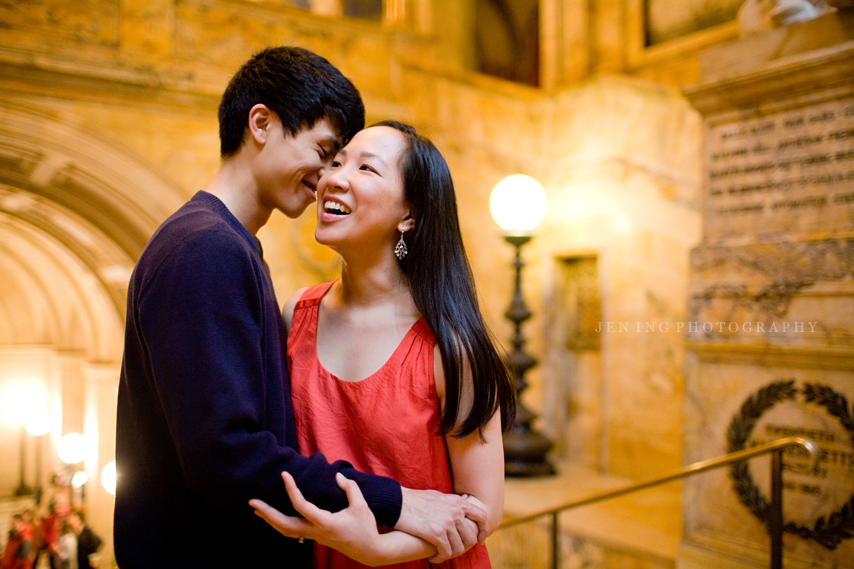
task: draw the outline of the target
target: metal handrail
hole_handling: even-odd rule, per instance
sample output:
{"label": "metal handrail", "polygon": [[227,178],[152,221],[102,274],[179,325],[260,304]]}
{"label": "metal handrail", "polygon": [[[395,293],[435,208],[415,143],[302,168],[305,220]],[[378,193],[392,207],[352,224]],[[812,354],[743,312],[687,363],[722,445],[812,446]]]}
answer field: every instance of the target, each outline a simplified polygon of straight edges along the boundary
{"label": "metal handrail", "polygon": [[702,472],[739,462],[762,454],[771,453],[771,495],[768,528],[771,540],[771,569],[782,569],[782,449],[792,446],[800,446],[809,452],[812,457],[814,467],[819,458],[819,450],[816,444],[810,440],[797,437],[787,437],[708,460],[697,462],[666,474],[617,489],[596,494],[531,514],[502,521],[498,528],[501,529],[532,521],[545,516],[552,516],[552,568],[557,569],[559,560],[558,537],[558,515],[564,511],[620,496],[698,474]]}

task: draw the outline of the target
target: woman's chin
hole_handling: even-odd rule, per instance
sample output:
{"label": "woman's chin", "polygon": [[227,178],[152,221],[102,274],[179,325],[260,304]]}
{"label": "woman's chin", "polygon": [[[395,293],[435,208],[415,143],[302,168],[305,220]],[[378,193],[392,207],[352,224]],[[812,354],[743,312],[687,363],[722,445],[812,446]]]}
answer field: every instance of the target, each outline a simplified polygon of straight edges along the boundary
{"label": "woman's chin", "polygon": [[318,244],[325,246],[340,254],[339,246],[342,244],[341,240],[336,239],[322,232],[315,231],[315,239]]}

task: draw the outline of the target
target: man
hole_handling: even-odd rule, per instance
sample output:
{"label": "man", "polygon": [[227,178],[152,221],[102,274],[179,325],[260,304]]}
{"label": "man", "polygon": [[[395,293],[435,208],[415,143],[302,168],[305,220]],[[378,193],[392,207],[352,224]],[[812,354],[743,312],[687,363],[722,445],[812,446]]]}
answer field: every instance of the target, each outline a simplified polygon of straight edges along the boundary
{"label": "man", "polygon": [[257,497],[281,511],[294,513],[280,478],[283,471],[290,473],[308,500],[329,512],[344,509],[348,500],[336,481],[337,472],[355,481],[377,521],[435,543],[441,558],[459,554],[477,540],[477,529],[465,516],[483,525],[485,513],[459,497],[402,488],[393,480],[357,472],[344,462],[329,463],[323,455],[299,456],[285,362],[285,334],[280,310],[256,234],[275,209],[294,219],[313,201],[317,181],[341,145],[364,126],[364,108],[356,87],[325,59],[300,48],[272,48],[255,55],[235,74],[225,92],[219,110],[222,164],[205,191],[198,193],[155,232],[137,264],[129,284],[125,347],[118,397],[115,533],[116,560],[121,568],[224,568],[277,565],[291,567],[307,566],[311,547],[283,537],[252,513],[248,500]]}
{"label": "man", "polygon": [[[62,522],[71,511],[69,500],[67,496],[63,493],[57,493],[50,502],[48,513],[43,520],[42,529],[42,543],[39,549],[47,553],[51,569],[56,569],[56,556],[58,552],[58,535],[59,528]],[[38,553],[36,557],[38,559],[40,555]]]}
{"label": "man", "polygon": [[102,544],[102,540],[91,528],[85,521],[84,513],[77,511],[73,511],[67,516],[67,521],[69,526],[76,537],[77,543],[76,556],[77,554],[77,569],[90,569],[98,566],[97,557],[97,553]]}

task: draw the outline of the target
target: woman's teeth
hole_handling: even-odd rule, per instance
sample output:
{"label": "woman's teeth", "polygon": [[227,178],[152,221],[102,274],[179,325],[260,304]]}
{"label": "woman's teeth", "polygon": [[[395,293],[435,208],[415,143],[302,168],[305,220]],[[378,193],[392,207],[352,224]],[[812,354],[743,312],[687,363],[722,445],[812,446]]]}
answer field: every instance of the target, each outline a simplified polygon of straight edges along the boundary
{"label": "woman's teeth", "polygon": [[346,215],[351,213],[350,208],[343,204],[336,202],[328,200],[324,202],[324,211],[340,215]]}

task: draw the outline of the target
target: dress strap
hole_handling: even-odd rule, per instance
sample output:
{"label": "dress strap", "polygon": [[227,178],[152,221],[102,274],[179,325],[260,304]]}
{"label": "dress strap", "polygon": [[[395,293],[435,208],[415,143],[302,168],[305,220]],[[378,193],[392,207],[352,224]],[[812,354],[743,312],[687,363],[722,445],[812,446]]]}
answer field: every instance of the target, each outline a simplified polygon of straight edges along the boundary
{"label": "dress strap", "polygon": [[337,281],[329,281],[331,282],[324,283],[307,288],[295,306],[295,310],[303,308],[306,308],[318,305],[323,297],[329,289]]}
{"label": "dress strap", "polygon": [[412,326],[412,331],[419,336],[431,346],[435,345],[436,341],[434,335],[431,330],[425,319],[422,317]]}

